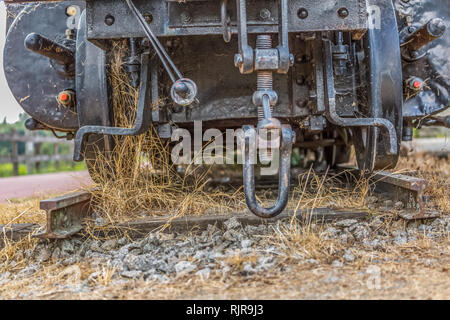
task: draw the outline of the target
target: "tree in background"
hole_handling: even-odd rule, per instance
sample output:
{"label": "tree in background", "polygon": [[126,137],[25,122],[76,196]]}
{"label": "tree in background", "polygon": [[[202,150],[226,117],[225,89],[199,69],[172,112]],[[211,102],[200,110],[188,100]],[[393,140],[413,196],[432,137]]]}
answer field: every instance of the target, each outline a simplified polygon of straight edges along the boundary
{"label": "tree in background", "polygon": [[[16,122],[11,124],[6,122],[6,116],[3,121],[0,125],[0,134],[4,134],[11,133],[14,129],[16,133],[21,135],[25,135],[26,129],[24,125],[25,122],[28,117],[25,113],[19,114],[19,120]],[[0,156],[5,156],[11,154],[11,143],[7,142],[0,141]],[[19,154],[25,154],[25,143],[19,142],[18,146],[18,150]]]}

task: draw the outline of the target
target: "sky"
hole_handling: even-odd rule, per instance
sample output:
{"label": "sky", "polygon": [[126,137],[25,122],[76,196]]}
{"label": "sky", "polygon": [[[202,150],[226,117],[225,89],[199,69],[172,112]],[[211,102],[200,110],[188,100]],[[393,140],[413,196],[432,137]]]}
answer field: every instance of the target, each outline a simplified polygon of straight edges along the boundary
{"label": "sky", "polygon": [[7,122],[12,123],[18,120],[19,114],[23,112],[20,106],[15,99],[10,91],[4,75],[3,64],[3,51],[5,42],[6,24],[6,11],[4,3],[0,0],[0,122],[6,117]]}

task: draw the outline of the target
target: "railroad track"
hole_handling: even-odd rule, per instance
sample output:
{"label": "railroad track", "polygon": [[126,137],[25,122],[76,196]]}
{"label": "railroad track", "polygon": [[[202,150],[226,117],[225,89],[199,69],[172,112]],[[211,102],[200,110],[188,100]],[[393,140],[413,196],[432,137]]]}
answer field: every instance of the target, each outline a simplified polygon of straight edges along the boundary
{"label": "railroad track", "polygon": [[[344,210],[324,208],[319,208],[312,210],[303,210],[295,212],[291,210],[286,210],[276,218],[264,220],[249,213],[241,214],[190,216],[175,218],[169,216],[153,217],[120,224],[110,229],[96,231],[99,235],[117,232],[125,232],[132,237],[138,237],[151,232],[168,230],[178,232],[196,230],[200,231],[206,229],[209,224],[220,226],[227,220],[234,216],[244,225],[255,225],[263,223],[272,223],[281,219],[294,218],[300,220],[316,220],[328,222],[344,219],[364,219],[368,217],[368,212],[361,210]],[[49,239],[64,239],[83,232],[85,219],[91,217],[91,194],[86,191],[81,191],[51,199],[40,201],[40,208],[46,211],[47,222],[46,220],[45,232],[35,233],[40,226],[32,224],[0,225],[0,233],[3,239],[18,240],[32,233],[37,237]],[[427,185],[427,180],[409,176],[381,171],[366,177],[371,180],[374,192],[394,201],[402,201],[406,209],[399,213],[400,217],[406,220],[429,219],[439,217],[438,212],[425,211],[423,192]],[[342,179],[343,183],[350,184],[361,178],[362,172],[352,167],[342,167],[338,170],[328,173]],[[210,180],[210,187],[219,186],[240,187],[243,181],[236,177],[222,177]],[[270,177],[264,177],[259,180],[258,188],[265,189],[278,186],[276,180]],[[301,172],[293,172],[292,176],[295,181]]]}

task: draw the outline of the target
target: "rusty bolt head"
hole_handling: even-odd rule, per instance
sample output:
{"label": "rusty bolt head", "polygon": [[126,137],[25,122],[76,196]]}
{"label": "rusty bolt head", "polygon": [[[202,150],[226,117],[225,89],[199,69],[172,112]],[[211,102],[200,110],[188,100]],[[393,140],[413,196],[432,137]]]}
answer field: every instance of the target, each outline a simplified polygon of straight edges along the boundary
{"label": "rusty bolt head", "polygon": [[307,10],[304,8],[300,8],[297,12],[297,14],[298,18],[302,19],[306,19],[307,18],[309,14]]}
{"label": "rusty bolt head", "polygon": [[185,11],[183,11],[180,16],[182,23],[187,24],[191,22],[192,20],[192,18],[189,12]]}
{"label": "rusty bolt head", "polygon": [[348,17],[349,13],[348,9],[344,7],[342,9],[341,7],[338,11],[338,13],[339,17],[344,18]]}
{"label": "rusty bolt head", "polygon": [[241,65],[242,67],[243,60],[241,54],[235,54],[234,61],[235,66],[239,68]]}
{"label": "rusty bolt head", "polygon": [[76,6],[71,5],[66,8],[66,15],[72,17],[70,16],[75,16],[77,14],[77,10],[78,11]]}
{"label": "rusty bolt head", "polygon": [[151,13],[147,12],[143,14],[143,16],[147,24],[149,24],[153,21],[153,17]]}
{"label": "rusty bolt head", "polygon": [[297,85],[303,85],[305,82],[305,77],[302,75],[300,75],[296,80]]}
{"label": "rusty bolt head", "polygon": [[444,34],[446,30],[446,26],[445,22],[442,19],[438,18],[434,18],[436,19],[432,19],[428,24],[428,30],[431,35],[435,37],[440,37]]}
{"label": "rusty bolt head", "polygon": [[109,14],[105,17],[104,23],[105,22],[106,25],[111,26],[114,24],[115,20],[114,16],[113,16]]}
{"label": "rusty bolt head", "polygon": [[423,89],[424,85],[424,81],[421,78],[417,77],[413,77],[407,80],[407,84],[409,88],[415,91],[419,91]]}
{"label": "rusty bolt head", "polygon": [[75,99],[74,94],[74,92],[70,90],[66,90],[62,91],[58,94],[57,99],[58,103],[64,106],[68,106],[72,105]]}
{"label": "rusty bolt head", "polygon": [[268,8],[263,8],[262,10],[261,8],[260,14],[260,18],[263,20],[267,20],[271,18],[271,14],[270,10],[266,9]]}

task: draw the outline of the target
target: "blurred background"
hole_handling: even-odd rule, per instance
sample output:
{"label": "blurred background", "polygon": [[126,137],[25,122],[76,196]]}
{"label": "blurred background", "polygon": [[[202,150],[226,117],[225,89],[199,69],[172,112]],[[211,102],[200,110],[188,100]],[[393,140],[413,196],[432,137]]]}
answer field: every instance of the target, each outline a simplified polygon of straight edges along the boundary
{"label": "blurred background", "polygon": [[0,120],[3,122],[13,123],[19,120],[19,114],[23,111],[17,103],[9,89],[4,75],[3,68],[3,49],[5,40],[6,28],[6,11],[5,4],[0,0],[0,64],[0,95],[1,99],[0,110]]}

